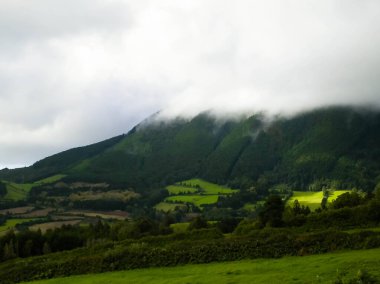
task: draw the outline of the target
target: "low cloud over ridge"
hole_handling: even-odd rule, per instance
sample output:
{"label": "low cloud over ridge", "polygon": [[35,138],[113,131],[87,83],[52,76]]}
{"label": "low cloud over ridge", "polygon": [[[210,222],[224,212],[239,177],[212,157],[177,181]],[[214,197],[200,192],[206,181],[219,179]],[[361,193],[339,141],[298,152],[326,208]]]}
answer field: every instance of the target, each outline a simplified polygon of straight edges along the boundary
{"label": "low cloud over ridge", "polygon": [[192,1],[150,1],[92,0],[55,2],[47,0],[26,1],[16,0],[4,0],[0,12],[0,87],[0,104],[2,108],[0,115],[0,166],[28,165],[46,156],[71,147],[91,143],[125,132],[148,115],[162,109],[165,116],[192,115],[209,108],[222,112],[261,111],[287,113],[331,104],[380,105],[380,36],[380,2],[375,0],[356,1],[346,0],[297,1],[293,0],[245,1],[196,0]]}

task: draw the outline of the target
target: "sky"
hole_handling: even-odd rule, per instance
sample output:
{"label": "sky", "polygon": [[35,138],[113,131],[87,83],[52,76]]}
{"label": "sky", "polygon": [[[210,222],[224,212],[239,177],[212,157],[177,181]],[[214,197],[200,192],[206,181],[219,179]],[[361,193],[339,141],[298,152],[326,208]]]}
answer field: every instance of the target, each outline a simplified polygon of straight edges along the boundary
{"label": "sky", "polygon": [[146,117],[158,111],[166,118],[180,115],[190,117],[204,110],[213,109],[219,114],[262,111],[287,114],[322,106],[343,104],[380,106],[380,1],[376,0],[184,0],[64,0],[0,0],[0,168],[28,166],[45,157],[67,149],[100,141],[126,132]]}

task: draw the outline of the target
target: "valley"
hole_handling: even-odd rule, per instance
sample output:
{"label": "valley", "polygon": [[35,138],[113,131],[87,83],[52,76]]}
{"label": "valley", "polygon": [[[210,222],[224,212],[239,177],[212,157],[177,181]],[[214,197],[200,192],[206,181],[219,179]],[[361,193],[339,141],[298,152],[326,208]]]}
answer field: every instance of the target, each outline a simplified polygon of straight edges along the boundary
{"label": "valley", "polygon": [[[187,277],[190,282],[199,281],[202,274],[210,272],[210,281],[227,282],[250,281],[255,278],[260,284],[280,276],[287,283],[305,283],[305,279],[314,279],[311,283],[356,278],[359,270],[366,273],[358,261],[368,255],[368,262],[365,267],[371,277],[379,277],[372,267],[377,263],[380,244],[380,113],[372,110],[362,111],[348,107],[333,107],[302,113],[292,117],[280,117],[268,124],[263,114],[220,121],[206,112],[188,120],[179,118],[169,122],[142,123],[125,134],[91,145],[67,150],[41,160],[26,168],[0,170],[0,283],[16,283],[46,278],[69,277],[45,283],[64,283],[73,279],[79,283],[102,281],[106,277],[117,282],[126,277],[147,283],[152,279],[160,279],[161,267],[173,274],[172,283],[180,282],[177,275],[186,275],[186,269],[195,272]],[[315,267],[308,265],[302,277],[294,267],[307,258]],[[222,268],[225,263],[232,271],[224,273]],[[284,274],[291,266],[295,273]],[[72,276],[91,273],[91,276]],[[241,270],[233,269],[238,264]]]}

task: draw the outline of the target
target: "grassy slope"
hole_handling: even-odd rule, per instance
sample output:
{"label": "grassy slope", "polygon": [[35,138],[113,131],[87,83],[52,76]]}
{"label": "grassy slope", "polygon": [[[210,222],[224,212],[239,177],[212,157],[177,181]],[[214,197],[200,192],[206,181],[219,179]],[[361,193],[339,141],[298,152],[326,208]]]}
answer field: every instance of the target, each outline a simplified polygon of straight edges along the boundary
{"label": "grassy slope", "polygon": [[87,275],[41,281],[31,282],[34,284],[64,284],[75,283],[79,284],[102,283],[114,284],[129,283],[153,283],[157,284],[164,283],[271,283],[330,283],[337,278],[338,273],[348,274],[344,278],[350,278],[355,277],[359,269],[368,271],[370,274],[380,279],[380,249],[352,251],[300,257],[287,257],[280,259],[264,259],[197,265],[189,265],[170,268],[157,268],[133,270],[91,275]]}
{"label": "grassy slope", "polygon": [[177,195],[182,194],[195,193],[199,190],[195,188],[178,185],[169,185],[171,186],[167,186],[166,188],[168,191],[170,195]]}
{"label": "grassy slope", "polygon": [[24,200],[26,197],[31,188],[32,188],[33,184],[19,184],[11,182],[5,182],[7,190],[7,193],[4,198],[7,199],[13,200],[15,201]]}
{"label": "grassy slope", "polygon": [[57,174],[44,179],[39,180],[33,183],[23,183],[5,182],[7,189],[7,194],[5,195],[5,199],[8,199],[16,201],[23,200],[26,198],[28,193],[33,186],[44,185],[44,184],[53,183],[58,181],[62,179],[62,178],[66,176],[62,174]]}
{"label": "grassy slope", "polygon": [[182,202],[186,203],[187,202],[192,203],[197,206],[200,207],[201,205],[208,204],[213,204],[217,202],[218,200],[218,195],[185,195],[183,196],[171,196],[166,198],[167,201],[176,202]]}
{"label": "grassy slope", "polygon": [[183,185],[194,186],[198,186],[203,190],[203,194],[215,195],[220,194],[230,194],[235,193],[239,190],[236,190],[226,187],[216,184],[205,181],[201,179],[192,179],[181,182]]}
{"label": "grassy slope", "polygon": [[30,218],[26,218],[21,219],[8,219],[4,225],[0,226],[0,235],[5,232],[14,227],[18,224],[25,223],[23,222],[28,222],[34,220],[32,217],[32,219]]}
{"label": "grassy slope", "polygon": [[[219,195],[223,195],[236,193],[239,190],[236,190],[216,184],[205,181],[201,179],[191,179],[189,180],[183,181],[176,184],[168,186],[167,189],[171,195],[165,199],[166,201],[175,202],[192,203],[198,207],[201,207],[202,205],[213,204],[217,202]],[[163,202],[159,204],[158,210],[159,209],[166,211],[170,206],[167,208],[163,205],[171,203],[167,203]],[[195,188],[199,186],[199,189]],[[193,193],[191,195],[188,193]],[[201,191],[198,193],[196,192]],[[185,194],[187,195],[180,195]]]}
{"label": "grassy slope", "polygon": [[[316,192],[310,192],[294,191],[292,197],[288,200],[287,205],[292,206],[293,206],[294,201],[297,199],[301,205],[309,206],[309,208],[313,211],[321,206],[321,202],[323,197],[323,193],[322,191]],[[351,191],[347,190],[335,190],[328,198],[328,203],[330,203],[334,200],[340,195]]]}
{"label": "grassy slope", "polygon": [[297,199],[301,205],[309,206],[309,208],[313,211],[321,206],[321,202],[323,197],[323,193],[322,191],[316,192],[306,192],[294,191],[292,197],[288,200],[287,205],[288,205],[292,206],[295,200]]}
{"label": "grassy slope", "polygon": [[175,233],[182,233],[186,232],[190,224],[189,222],[185,222],[183,223],[179,223],[171,224],[170,227]]}
{"label": "grassy slope", "polygon": [[182,207],[180,206],[185,207],[187,206],[181,203],[175,203],[161,202],[156,205],[153,207],[157,210],[166,212],[173,211],[177,208],[175,207]]}

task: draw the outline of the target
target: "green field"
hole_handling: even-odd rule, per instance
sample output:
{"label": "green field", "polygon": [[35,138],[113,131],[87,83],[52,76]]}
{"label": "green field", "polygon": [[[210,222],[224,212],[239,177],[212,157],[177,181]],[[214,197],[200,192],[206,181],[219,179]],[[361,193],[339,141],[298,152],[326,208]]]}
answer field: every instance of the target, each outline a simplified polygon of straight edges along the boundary
{"label": "green field", "polygon": [[201,207],[202,205],[213,204],[217,202],[219,196],[217,195],[179,195],[177,196],[170,196],[165,199],[165,201],[173,202],[192,203],[198,207]]}
{"label": "green field", "polygon": [[132,283],[136,284],[143,283],[151,283],[160,284],[167,283],[251,283],[333,283],[337,279],[338,275],[343,275],[343,280],[351,279],[357,275],[359,270],[366,271],[380,280],[380,249],[367,250],[352,251],[300,257],[286,257],[279,259],[267,259],[247,260],[232,262],[203,264],[201,265],[189,265],[167,268],[158,268],[142,269],[71,277],[32,282],[34,284],[69,284],[74,283],[78,284],[103,283],[113,284]]}
{"label": "green field", "polygon": [[236,190],[226,187],[216,184],[205,181],[201,179],[192,179],[184,181],[178,184],[180,184],[186,186],[194,187],[199,186],[201,189],[203,194],[215,195],[220,194],[232,194],[238,192],[238,190]]}
{"label": "green field", "polygon": [[293,191],[293,193],[292,197],[288,200],[287,205],[289,206],[293,206],[294,200],[298,200],[301,205],[307,206],[309,207],[311,211],[313,211],[321,206],[321,202],[323,198],[323,193],[322,191],[316,192],[309,192]]}
{"label": "green field", "polygon": [[58,175],[54,175],[44,179],[42,179],[33,183],[35,185],[41,185],[45,184],[54,183],[60,180],[66,176],[67,175],[60,174],[56,174]]}
{"label": "green field", "polygon": [[[293,194],[291,198],[287,201],[287,205],[289,206],[293,206],[294,201],[297,199],[301,205],[308,206],[313,211],[320,207],[323,197],[323,192],[321,191],[315,192],[311,192],[293,191]],[[328,198],[328,203],[330,203],[334,200],[340,195],[351,191],[347,190],[336,190],[332,192],[332,193]]]}
{"label": "green field", "polygon": [[219,195],[225,195],[232,194],[238,192],[238,190],[236,190],[205,181],[201,179],[192,179],[184,181],[165,187],[169,192],[170,196],[165,199],[164,202],[159,203],[154,207],[158,210],[165,211],[174,210],[176,205],[168,205],[171,203],[191,203],[198,207],[202,207],[204,205],[215,204],[218,200]]}
{"label": "green field", "polygon": [[167,186],[166,188],[168,191],[170,195],[177,195],[184,194],[195,193],[199,191],[197,188],[190,187],[186,186],[176,185],[169,185],[171,186]]}
{"label": "green field", "polygon": [[4,198],[16,201],[23,200],[26,198],[28,193],[33,186],[47,184],[56,182],[66,176],[64,175],[56,175],[37,181],[33,183],[16,183],[4,181],[6,185],[7,191],[7,193]]}
{"label": "green field", "polygon": [[189,222],[182,222],[184,223],[179,223],[171,224],[170,227],[173,231],[175,233],[182,233],[186,232],[190,224]]}
{"label": "green field", "polygon": [[6,199],[14,200],[17,201],[25,199],[28,193],[33,186],[33,184],[19,184],[11,182],[5,182],[7,190],[7,194],[3,197]]}
{"label": "green field", "polygon": [[1,234],[14,227],[18,224],[19,224],[35,220],[36,219],[31,218],[27,218],[21,219],[21,218],[19,219],[8,219],[5,224],[1,225],[0,228],[0,234]]}
{"label": "green field", "polygon": [[173,211],[177,208],[176,207],[186,206],[185,207],[187,206],[181,203],[175,203],[161,202],[156,205],[153,207],[157,210],[165,212]]}

